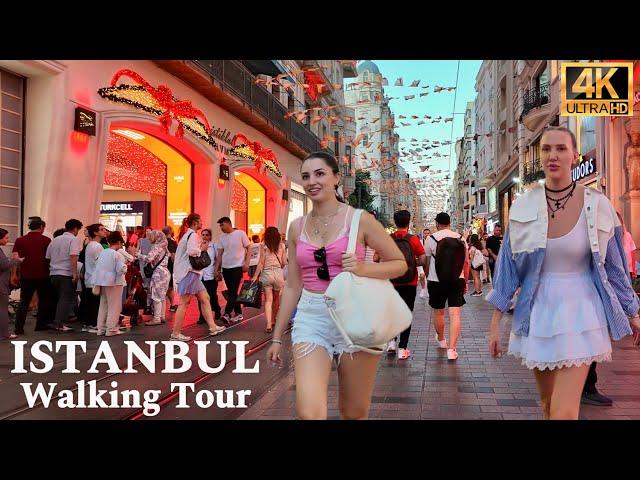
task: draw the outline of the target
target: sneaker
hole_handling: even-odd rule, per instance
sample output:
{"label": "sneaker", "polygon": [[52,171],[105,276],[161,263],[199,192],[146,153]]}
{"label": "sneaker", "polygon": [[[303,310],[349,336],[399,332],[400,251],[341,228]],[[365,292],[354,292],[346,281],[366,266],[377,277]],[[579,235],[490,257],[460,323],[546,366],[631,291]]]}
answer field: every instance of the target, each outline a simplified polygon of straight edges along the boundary
{"label": "sneaker", "polygon": [[390,354],[395,354],[397,349],[396,342],[395,340],[392,340],[388,342],[386,351]]}
{"label": "sneaker", "polygon": [[226,315],[222,315],[221,320],[226,326],[229,326],[231,322],[230,323],[230,319],[229,315],[225,314]]}
{"label": "sneaker", "polygon": [[8,339],[14,339],[18,338],[18,335],[17,335],[13,333],[12,333],[7,337],[5,338]]}
{"label": "sneaker", "polygon": [[96,334],[98,336],[105,336],[105,333],[107,332],[101,331],[97,331]]}
{"label": "sneaker", "polygon": [[109,337],[111,336],[115,336],[124,334],[126,332],[124,332],[120,330],[115,330],[117,331],[109,331],[105,333],[105,336]]}
{"label": "sneaker", "polygon": [[190,341],[191,339],[191,337],[184,335],[181,333],[176,334],[172,333],[170,336],[170,339],[173,340],[186,341]]}
{"label": "sneaker", "polygon": [[60,326],[62,327],[55,327],[56,330],[62,332],[73,332],[73,329],[65,325]]}
{"label": "sneaker", "polygon": [[[81,329],[82,332],[90,332],[90,329],[95,327],[92,327],[88,325],[83,325]],[[97,329],[96,328],[94,332],[91,333],[96,333],[97,331]]]}
{"label": "sneaker", "polygon": [[145,323],[144,325],[147,326],[153,326],[162,324],[162,321],[160,320],[152,320],[150,321]]}
{"label": "sneaker", "polygon": [[82,331],[86,331],[88,333],[96,334],[98,331],[97,327],[94,326],[90,326],[86,328],[87,329]]}
{"label": "sneaker", "polygon": [[226,330],[226,327],[224,326],[220,326],[216,325],[214,329],[210,329],[209,331],[211,336],[214,336]]}
{"label": "sneaker", "polygon": [[447,351],[447,356],[448,360],[457,360],[458,356],[457,350],[449,348]]}
{"label": "sneaker", "polygon": [[400,348],[398,351],[398,359],[401,360],[409,359],[411,355],[411,353],[409,349]]}
{"label": "sneaker", "polygon": [[473,297],[482,297],[483,293],[482,292],[478,292],[474,291],[471,295]]}
{"label": "sneaker", "polygon": [[584,404],[599,406],[612,406],[613,402],[611,399],[603,395],[596,391],[592,393],[583,392],[581,398],[581,403]]}
{"label": "sneaker", "polygon": [[238,314],[232,319],[234,323],[236,323],[240,322],[244,320],[244,318],[242,314]]}
{"label": "sneaker", "polygon": [[448,348],[446,338],[442,339],[444,340],[440,340],[438,339],[438,335],[436,332],[435,337],[435,338],[438,344],[439,348],[446,349]]}

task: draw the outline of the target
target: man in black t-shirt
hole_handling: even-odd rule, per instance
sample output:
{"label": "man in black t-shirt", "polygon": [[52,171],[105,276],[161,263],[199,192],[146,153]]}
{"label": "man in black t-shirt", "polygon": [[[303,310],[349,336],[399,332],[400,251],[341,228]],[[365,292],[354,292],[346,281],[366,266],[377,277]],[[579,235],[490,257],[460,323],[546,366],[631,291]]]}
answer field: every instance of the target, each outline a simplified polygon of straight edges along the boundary
{"label": "man in black t-shirt", "polygon": [[[177,250],[178,243],[173,239],[173,229],[169,226],[165,226],[162,230],[166,237],[168,243],[167,248],[169,252],[170,256],[168,262],[168,270],[172,276],[174,263],[175,254]],[[170,307],[169,308],[171,312],[175,312],[178,306],[173,304],[173,283],[172,279],[169,283],[169,287],[167,291],[166,298],[168,299]]]}
{"label": "man in black t-shirt", "polygon": [[487,250],[489,254],[489,264],[491,272],[491,277],[493,282],[494,271],[495,267],[502,241],[502,230],[500,224],[496,224],[494,227],[493,235],[487,238],[486,245]]}

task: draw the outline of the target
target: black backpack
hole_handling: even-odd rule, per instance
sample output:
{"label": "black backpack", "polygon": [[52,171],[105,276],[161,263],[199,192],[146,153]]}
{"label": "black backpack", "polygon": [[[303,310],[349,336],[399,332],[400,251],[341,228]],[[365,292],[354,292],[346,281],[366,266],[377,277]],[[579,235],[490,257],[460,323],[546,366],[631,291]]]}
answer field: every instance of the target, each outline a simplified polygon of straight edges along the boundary
{"label": "black backpack", "polygon": [[413,281],[417,272],[417,268],[415,256],[409,240],[414,235],[408,234],[401,238],[397,238],[392,233],[392,237],[405,258],[408,268],[405,274],[397,278],[391,279],[391,282],[395,284],[405,284]]}
{"label": "black backpack", "polygon": [[466,247],[461,238],[445,237],[438,241],[433,234],[431,236],[437,245],[435,255],[435,268],[439,283],[440,282],[454,283],[458,280],[464,267]]}

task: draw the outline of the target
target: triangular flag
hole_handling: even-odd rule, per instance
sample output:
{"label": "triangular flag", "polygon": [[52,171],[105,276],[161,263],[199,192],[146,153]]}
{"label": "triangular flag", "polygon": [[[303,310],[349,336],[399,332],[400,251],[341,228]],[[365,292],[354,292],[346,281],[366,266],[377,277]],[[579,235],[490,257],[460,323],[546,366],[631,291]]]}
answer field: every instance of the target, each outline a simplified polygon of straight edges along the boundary
{"label": "triangular flag", "polygon": [[411,83],[410,87],[418,87],[418,86],[420,82],[420,80],[415,80]]}
{"label": "triangular flag", "polygon": [[394,85],[395,86],[403,86],[403,82],[402,77],[399,77],[396,81]]}
{"label": "triangular flag", "polygon": [[423,92],[425,93],[420,93],[419,96],[422,97],[426,96],[430,93],[426,92]]}
{"label": "triangular flag", "polygon": [[381,85],[384,86],[388,86],[388,80],[385,76],[384,78],[383,76]]}

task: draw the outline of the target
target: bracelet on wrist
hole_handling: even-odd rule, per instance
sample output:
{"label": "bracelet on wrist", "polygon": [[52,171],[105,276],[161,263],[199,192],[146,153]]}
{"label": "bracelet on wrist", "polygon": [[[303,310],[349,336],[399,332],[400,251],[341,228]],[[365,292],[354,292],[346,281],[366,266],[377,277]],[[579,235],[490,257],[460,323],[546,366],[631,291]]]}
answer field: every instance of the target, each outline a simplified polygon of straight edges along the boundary
{"label": "bracelet on wrist", "polygon": [[271,343],[274,343],[282,345],[282,341],[278,339],[271,339]]}

